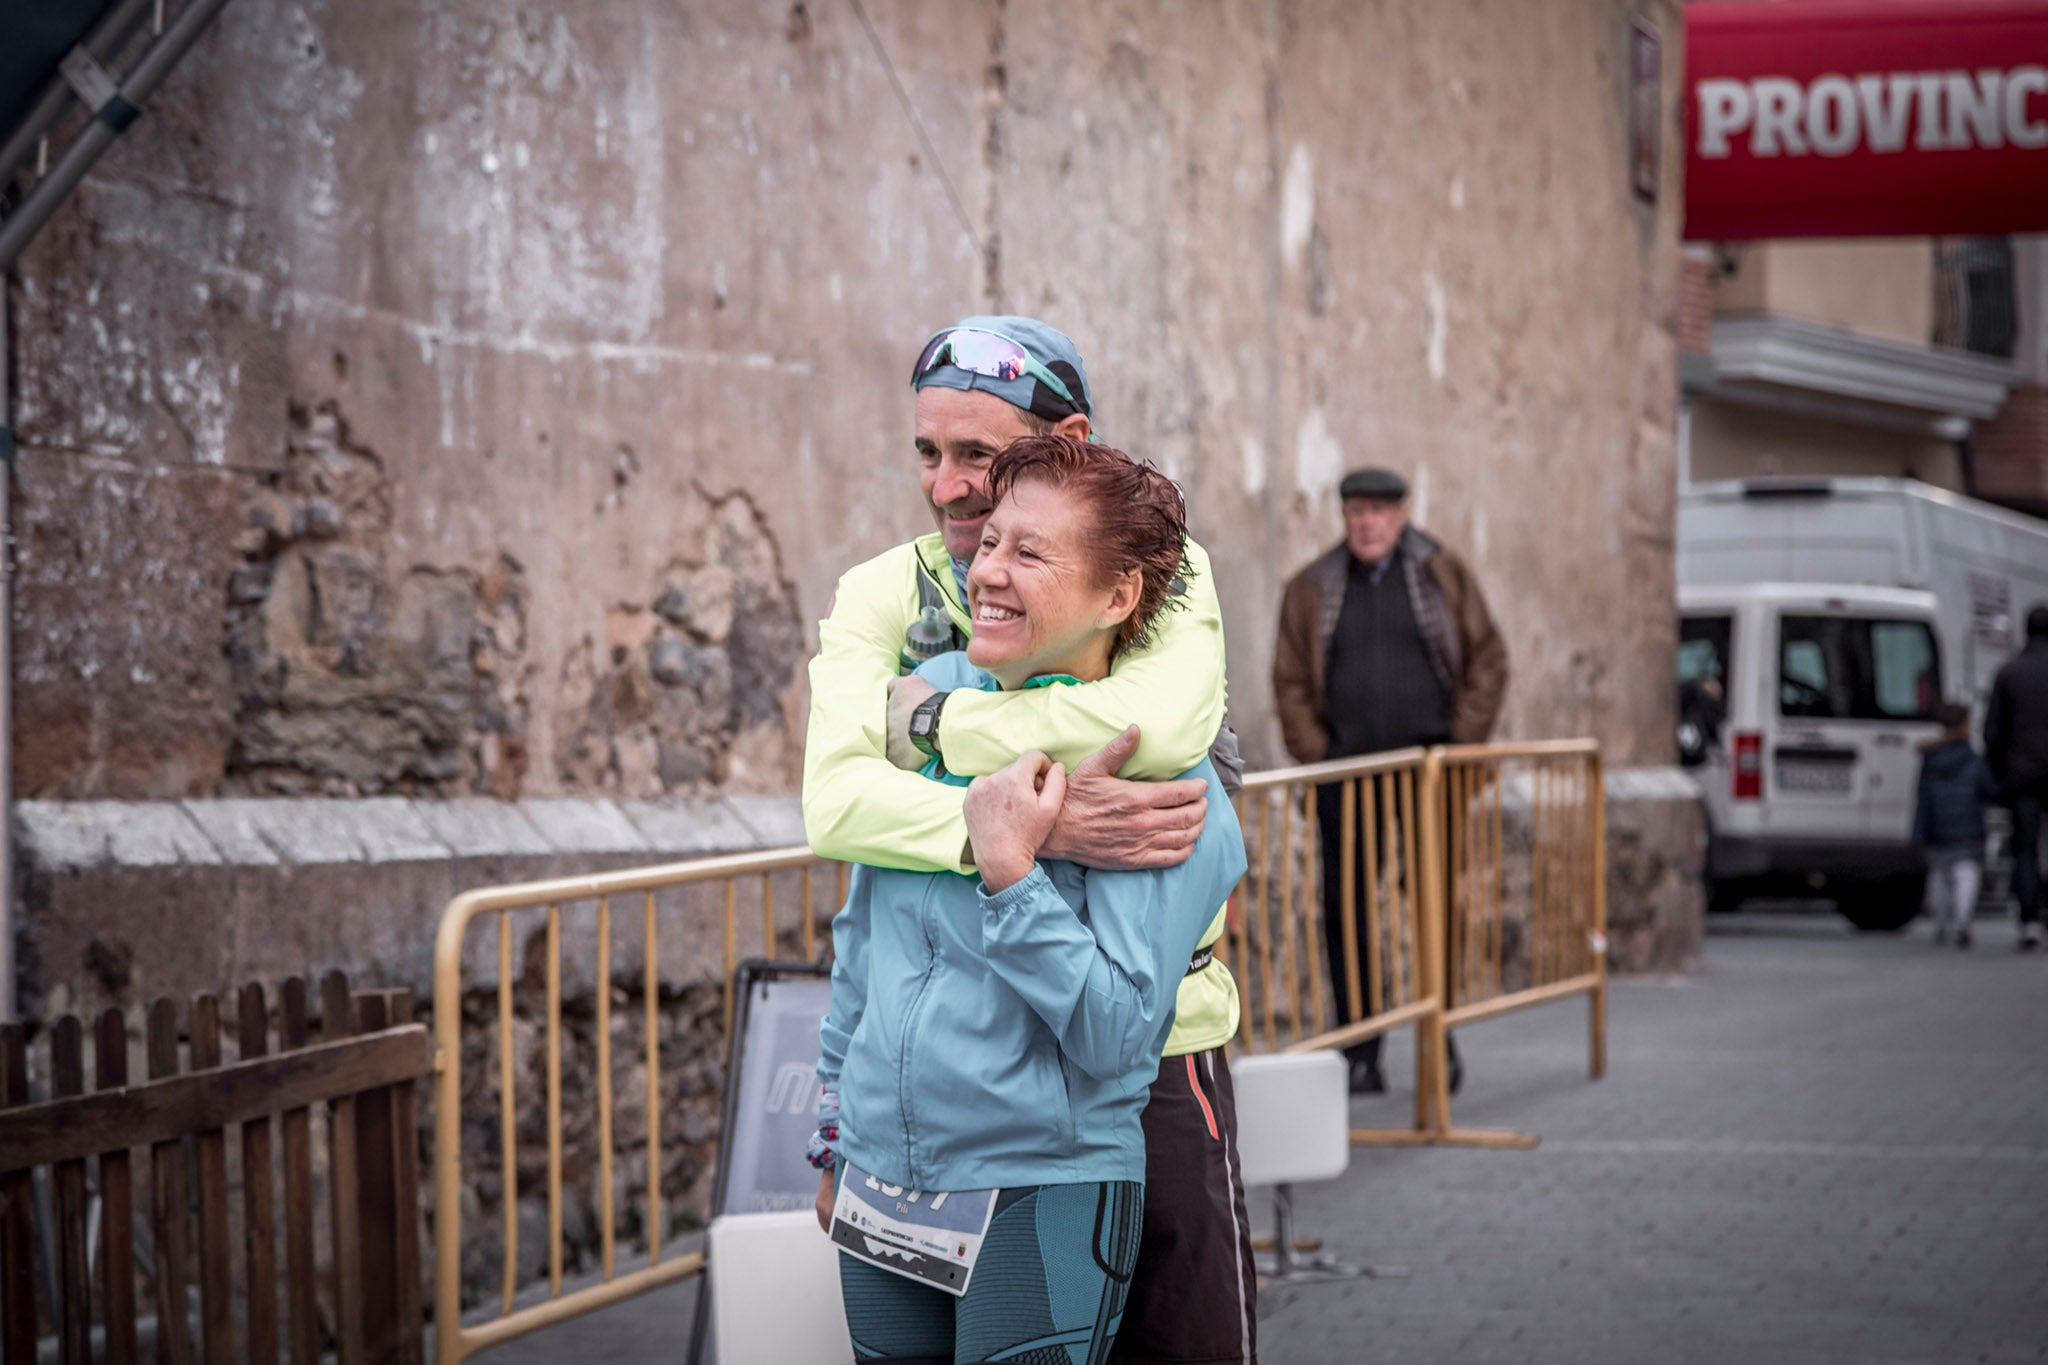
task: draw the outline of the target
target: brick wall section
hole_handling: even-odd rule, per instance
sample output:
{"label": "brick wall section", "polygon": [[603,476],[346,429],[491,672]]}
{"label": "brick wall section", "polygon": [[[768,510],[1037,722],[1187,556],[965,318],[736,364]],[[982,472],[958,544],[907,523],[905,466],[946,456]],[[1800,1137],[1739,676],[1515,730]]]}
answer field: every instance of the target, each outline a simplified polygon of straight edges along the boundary
{"label": "brick wall section", "polygon": [[2048,509],[2048,385],[2036,383],[2014,387],[1996,418],[1976,426],[1973,443],[1973,494],[1987,499]]}
{"label": "brick wall section", "polygon": [[1688,254],[1681,261],[1677,333],[1680,350],[1685,353],[1706,354],[1711,348],[1715,274],[1715,263],[1712,259]]}

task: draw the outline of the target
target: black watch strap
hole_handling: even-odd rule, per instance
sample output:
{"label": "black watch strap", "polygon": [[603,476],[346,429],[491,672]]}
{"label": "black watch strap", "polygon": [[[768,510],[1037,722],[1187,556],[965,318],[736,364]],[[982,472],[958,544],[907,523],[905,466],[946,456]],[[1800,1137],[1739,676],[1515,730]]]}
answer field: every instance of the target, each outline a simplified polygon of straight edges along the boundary
{"label": "black watch strap", "polygon": [[948,694],[941,691],[920,702],[913,711],[909,724],[909,737],[914,747],[929,760],[941,757],[939,733],[941,709]]}

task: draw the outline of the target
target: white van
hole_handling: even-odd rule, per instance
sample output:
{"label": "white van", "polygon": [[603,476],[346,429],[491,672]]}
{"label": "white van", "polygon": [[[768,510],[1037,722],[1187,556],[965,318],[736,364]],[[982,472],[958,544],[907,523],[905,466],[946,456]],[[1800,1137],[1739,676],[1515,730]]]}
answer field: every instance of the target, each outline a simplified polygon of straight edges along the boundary
{"label": "white van", "polygon": [[1681,590],[1711,583],[1857,584],[1931,591],[1942,605],[1936,633],[1942,644],[1946,698],[1980,707],[1998,670],[2024,645],[2022,624],[2030,606],[2048,602],[2048,522],[1909,480],[1870,478],[1770,478],[1695,484],[1680,491],[1677,522],[1677,581]]}
{"label": "white van", "polygon": [[1682,755],[1700,774],[1709,823],[1708,888],[1712,908],[1728,909],[1748,895],[1794,892],[1829,895],[1858,928],[1895,931],[1920,911],[1925,872],[1911,836],[1920,744],[1940,733],[1936,717],[1944,699],[1939,602],[1932,592],[1851,584],[1721,583],[1681,587],[1678,660]]}
{"label": "white van", "polygon": [[1918,906],[1919,858],[1909,843],[1920,741],[1936,733],[1934,710],[1945,699],[1981,708],[1993,675],[2020,648],[2020,624],[2030,606],[2048,601],[2048,523],[1909,480],[1876,478],[1777,478],[1695,484],[1680,490],[1675,548],[1683,633],[1679,663],[1683,758],[1702,767],[1710,826],[1710,903],[1727,909],[1751,892],[1803,887],[1833,892],[1851,922],[1872,929],[1903,927]]}

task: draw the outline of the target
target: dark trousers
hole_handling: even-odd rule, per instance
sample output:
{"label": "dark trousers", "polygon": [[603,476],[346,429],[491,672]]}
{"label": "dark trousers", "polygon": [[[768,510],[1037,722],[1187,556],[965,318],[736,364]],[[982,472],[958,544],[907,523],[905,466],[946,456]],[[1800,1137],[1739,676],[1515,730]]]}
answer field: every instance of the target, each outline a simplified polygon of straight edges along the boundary
{"label": "dark trousers", "polygon": [[[1320,784],[1316,796],[1326,954],[1339,1024],[1356,1022],[1351,1010],[1345,957],[1342,854],[1344,782]],[[1358,1018],[1370,1017],[1375,1011],[1370,989],[1372,962],[1377,946],[1366,931],[1364,916],[1367,885],[1377,882],[1392,840],[1399,837],[1399,825],[1384,812],[1380,811],[1376,866],[1369,866],[1361,833],[1354,829],[1352,906],[1357,925],[1355,945],[1361,1008]],[[1378,1062],[1383,1038],[1374,1036],[1345,1048],[1348,1059]]]}
{"label": "dark trousers", "polygon": [[2044,803],[2044,796],[2048,796],[2048,782],[2038,782],[2029,790],[2024,790],[2013,798],[2010,804],[2012,816],[2012,887],[2023,924],[2041,923],[2043,910],[2040,850]]}
{"label": "dark trousers", "polygon": [[1236,1147],[1237,1121],[1233,1088],[1224,1048],[1162,1059],[1141,1118],[1147,1147],[1142,1239],[1110,1365],[1194,1365],[1198,1362],[1256,1365],[1256,1273]]}
{"label": "dark trousers", "polygon": [[[1351,1013],[1345,962],[1342,888],[1343,782],[1319,784],[1316,797],[1326,953],[1339,1024],[1356,1022]],[[1403,837],[1402,826],[1392,811],[1377,810],[1375,858],[1369,866],[1361,830],[1354,830],[1352,907],[1356,922],[1356,956],[1361,1008],[1358,1018],[1370,1017],[1375,1011],[1370,989],[1372,960],[1378,946],[1366,931],[1364,915],[1368,885],[1377,883],[1390,855]],[[1383,1037],[1376,1035],[1344,1049],[1348,1059],[1379,1062]],[[1447,1055],[1456,1058],[1455,1040],[1447,1038]],[[1358,815],[1354,798],[1354,820]]]}

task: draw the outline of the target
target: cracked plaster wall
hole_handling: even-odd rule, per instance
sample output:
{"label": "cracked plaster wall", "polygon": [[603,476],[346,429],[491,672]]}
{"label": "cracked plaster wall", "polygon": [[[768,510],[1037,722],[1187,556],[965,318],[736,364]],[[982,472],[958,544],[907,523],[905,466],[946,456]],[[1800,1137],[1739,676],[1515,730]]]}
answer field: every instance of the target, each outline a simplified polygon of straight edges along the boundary
{"label": "cracked plaster wall", "polygon": [[1046,5],[866,5],[932,145],[909,124],[856,12],[841,3],[514,7],[488,0],[236,4],[25,256],[12,283],[19,389],[16,783],[32,798],[790,791],[804,705],[801,661],[839,570],[925,526],[914,488],[905,361],[933,325],[987,307],[1039,312],[1073,332],[1089,362],[1104,435],[1183,479],[1227,609],[1234,710],[1255,763],[1280,759],[1267,686],[1274,609],[1283,579],[1337,533],[1334,478],[1368,460],[1409,467],[1421,519],[1469,553],[1488,587],[1514,656],[1509,734],[1597,733],[1623,762],[1660,759],[1668,746],[1677,184],[1675,79],[1667,74],[1662,210],[1638,208],[1627,190],[1625,50],[1632,16],[1660,23],[1666,73],[1680,69],[1675,3],[1571,0],[1542,5],[1289,3]]}

